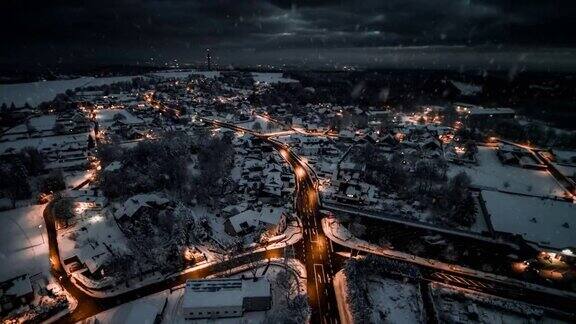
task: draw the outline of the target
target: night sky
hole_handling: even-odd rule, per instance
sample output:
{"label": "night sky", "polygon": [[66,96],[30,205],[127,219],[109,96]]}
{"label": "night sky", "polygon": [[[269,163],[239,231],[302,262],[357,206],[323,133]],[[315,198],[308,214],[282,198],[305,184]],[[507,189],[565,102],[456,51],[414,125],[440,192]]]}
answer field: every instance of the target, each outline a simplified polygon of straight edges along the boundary
{"label": "night sky", "polygon": [[459,67],[489,66],[505,68],[512,65],[535,66],[546,69],[571,69],[575,67],[576,39],[576,1],[532,0],[507,1],[502,0],[381,0],[329,1],[250,1],[186,0],[16,1],[3,0],[1,5],[0,34],[2,38],[1,63],[18,66],[31,65],[100,63],[105,64],[126,63],[201,62],[207,47],[211,49],[216,62],[222,65],[262,64],[323,65],[357,64],[370,66]]}

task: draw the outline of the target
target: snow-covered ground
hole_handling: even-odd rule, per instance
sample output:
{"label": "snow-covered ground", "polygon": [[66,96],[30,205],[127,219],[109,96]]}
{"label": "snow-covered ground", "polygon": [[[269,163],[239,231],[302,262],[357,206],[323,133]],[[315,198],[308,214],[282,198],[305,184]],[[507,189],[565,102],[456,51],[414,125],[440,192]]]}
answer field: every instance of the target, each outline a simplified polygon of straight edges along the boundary
{"label": "snow-covered ground", "polygon": [[255,81],[265,83],[285,83],[300,82],[298,81],[293,79],[285,78],[283,77],[283,73],[272,73],[256,72],[252,72],[252,75]]}
{"label": "snow-covered ground", "polygon": [[274,122],[269,121],[264,118],[258,116],[252,120],[245,122],[238,123],[235,125],[251,130],[255,129],[253,128],[254,124],[259,123],[261,127],[261,129],[257,131],[263,133],[278,131],[282,129],[280,125]]}
{"label": "snow-covered ground", "polygon": [[90,318],[93,322],[90,323],[115,323],[138,324],[153,324],[157,315],[161,313],[166,304],[173,300],[174,294],[171,294],[170,290],[166,290],[122,305],[100,313]]}
{"label": "snow-covered ground", "polygon": [[372,303],[372,311],[371,318],[373,323],[394,323],[398,324],[409,323],[425,323],[425,315],[423,309],[423,303],[419,288],[416,284],[408,282],[405,283],[395,279],[379,277],[370,277],[367,292]]}
{"label": "snow-covered ground", "polygon": [[459,90],[460,90],[461,94],[465,96],[474,95],[479,93],[482,91],[482,87],[477,85],[463,82],[455,81],[451,80],[450,82]]}
{"label": "snow-covered ground", "polygon": [[6,211],[0,212],[0,264],[0,282],[27,273],[31,275],[42,273],[48,276],[50,268],[48,246],[48,239],[45,226],[44,225],[43,212],[45,205],[34,205],[32,206],[19,208]]}
{"label": "snow-covered ground", "polygon": [[537,306],[498,297],[460,288],[457,288],[438,283],[431,283],[430,288],[434,307],[440,323],[466,323],[470,322],[491,324],[492,323],[569,323],[560,317],[553,314]]}
{"label": "snow-covered ground", "polygon": [[32,147],[37,148],[40,152],[44,148],[49,150],[71,144],[79,144],[83,146],[87,146],[88,137],[91,133],[78,133],[78,134],[55,136],[44,137],[24,138],[16,140],[4,142],[0,142],[0,154],[16,152],[26,147]]}
{"label": "snow-covered ground", "polygon": [[[26,83],[8,84],[4,84],[0,86],[0,104],[5,103],[9,106],[12,102],[18,107],[23,106],[26,102],[32,106],[36,106],[40,103],[54,99],[57,94],[63,93],[67,90],[72,90],[78,87],[97,86],[129,81],[137,76],[119,76],[117,77],[106,77],[102,78],[86,77],[64,80],[42,81]],[[154,75],[169,78],[185,78],[191,75],[204,75],[205,77],[212,78],[220,75],[220,71],[192,71],[166,71],[151,73]],[[288,82],[296,82],[298,81],[282,77],[282,73],[252,73],[256,81],[267,83]]]}
{"label": "snow-covered ground", "polygon": [[12,102],[18,107],[23,106],[26,102],[32,106],[35,106],[45,101],[49,101],[55,98],[56,95],[70,89],[72,90],[77,87],[92,86],[97,86],[121,82],[129,81],[136,76],[123,76],[119,77],[109,77],[101,78],[87,77],[65,80],[41,81],[28,83],[6,84],[0,86],[0,104],[5,103],[9,106]]}
{"label": "snow-covered ground", "polygon": [[48,135],[52,135],[52,131],[56,123],[57,119],[57,115],[42,115],[44,116],[33,117],[28,119],[24,125],[24,123],[16,126],[8,130],[2,135],[2,139],[10,139],[22,137],[22,133],[27,133],[28,124],[32,127],[38,132],[48,133]]}
{"label": "snow-covered ground", "polygon": [[64,180],[66,184],[66,189],[71,189],[76,187],[83,183],[85,181],[91,178],[94,172],[93,170],[84,170],[82,171],[74,171],[64,172]]}
{"label": "snow-covered ground", "polygon": [[[258,269],[257,276],[265,276],[272,284],[272,292],[273,296],[272,309],[260,312],[246,312],[242,317],[230,318],[222,318],[215,320],[204,319],[192,321],[185,320],[182,313],[182,302],[184,294],[184,286],[175,287],[171,290],[167,290],[145,297],[98,314],[92,317],[102,323],[154,323],[157,314],[160,314],[166,302],[165,309],[161,316],[161,323],[223,323],[227,324],[238,323],[262,323],[268,314],[275,312],[283,303],[283,299],[284,295],[275,287],[274,282],[279,272],[284,270],[279,264],[273,264],[268,267],[265,266]],[[244,271],[231,276],[233,277],[250,276],[253,274],[249,271]],[[298,278],[298,284],[305,287],[306,283],[305,279]]]}
{"label": "snow-covered ground", "polygon": [[479,147],[477,157],[479,165],[450,165],[448,173],[449,176],[454,176],[462,171],[469,175],[474,185],[488,189],[493,189],[532,195],[549,196],[558,196],[563,197],[565,193],[564,189],[554,178],[548,171],[532,170],[514,166],[505,165],[500,162],[496,154],[496,148],[488,147]]}
{"label": "snow-covered ground", "polygon": [[115,117],[118,113],[126,118],[121,121],[128,124],[143,124],[144,120],[140,118],[135,116],[128,111],[124,109],[97,109],[96,112],[96,118],[101,126],[108,126],[114,122],[114,115]]}
{"label": "snow-covered ground", "polygon": [[[59,232],[59,238],[58,236],[60,255],[63,261],[73,256],[79,256],[82,261],[103,252],[107,255],[98,256],[93,262],[102,264],[112,255],[106,250],[110,249],[114,251],[125,252],[129,252],[127,240],[115,221],[112,215],[103,211],[91,210],[86,210],[73,226]],[[93,248],[94,244],[90,242],[96,242],[100,248]],[[103,248],[103,245],[108,246],[108,248]]]}
{"label": "snow-covered ground", "polygon": [[533,242],[543,246],[560,249],[576,245],[576,204],[570,202],[534,197],[529,197],[490,191],[482,191],[482,196],[486,203],[491,222],[495,230],[508,233],[520,234],[525,240]]}

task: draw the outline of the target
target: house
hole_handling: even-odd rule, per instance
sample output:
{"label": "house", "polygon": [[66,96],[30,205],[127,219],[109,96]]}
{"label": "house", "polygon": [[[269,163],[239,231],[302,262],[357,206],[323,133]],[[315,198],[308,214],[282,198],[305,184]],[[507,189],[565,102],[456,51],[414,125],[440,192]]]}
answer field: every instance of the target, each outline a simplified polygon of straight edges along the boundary
{"label": "house", "polygon": [[277,234],[282,233],[287,227],[286,216],[283,209],[270,206],[263,206],[260,211],[254,210],[246,210],[231,217],[224,223],[226,232],[231,235],[237,235],[250,233],[260,226],[263,226],[269,230],[273,230]]}
{"label": "house", "polygon": [[115,215],[116,219],[123,221],[128,220],[138,213],[143,209],[152,208],[160,209],[164,209],[169,203],[169,199],[161,197],[156,194],[140,194],[132,197],[126,200],[122,206],[116,211]]}
{"label": "house", "polygon": [[475,106],[473,107],[467,108],[466,112],[467,114],[465,117],[466,124],[470,127],[480,127],[485,125],[492,124],[498,121],[514,119],[515,115],[515,111],[510,108],[487,108]]}
{"label": "house", "polygon": [[279,165],[275,164],[272,164],[267,166],[264,172],[265,176],[263,187],[263,192],[273,196],[281,196],[283,187],[283,182],[281,178],[281,170]]}
{"label": "house", "polygon": [[348,161],[343,161],[345,162],[341,162],[337,165],[335,179],[333,180],[338,180],[346,182],[355,181],[359,181],[363,177],[366,167],[365,163],[356,163]]}
{"label": "house", "polygon": [[81,189],[79,190],[69,190],[64,193],[64,196],[67,197],[72,198],[75,202],[80,203],[84,203],[91,207],[100,209],[106,206],[108,202],[107,198],[103,195],[101,191],[94,189]]}
{"label": "house", "polygon": [[205,318],[213,319],[231,317],[240,317],[244,312],[255,311],[264,311],[271,308],[272,301],[271,286],[267,279],[263,277],[253,279],[231,278],[188,280],[186,283],[184,295],[182,302],[182,312],[186,320],[191,320]]}
{"label": "house", "polygon": [[19,276],[0,283],[0,314],[5,314],[21,306],[26,305],[32,302],[34,298],[34,293],[28,273]]}
{"label": "house", "polygon": [[333,198],[340,202],[348,204],[361,205],[368,205],[376,203],[377,201],[376,197],[377,193],[377,189],[373,186],[363,182],[359,182],[356,184],[341,182],[338,187],[338,191],[333,194]]}

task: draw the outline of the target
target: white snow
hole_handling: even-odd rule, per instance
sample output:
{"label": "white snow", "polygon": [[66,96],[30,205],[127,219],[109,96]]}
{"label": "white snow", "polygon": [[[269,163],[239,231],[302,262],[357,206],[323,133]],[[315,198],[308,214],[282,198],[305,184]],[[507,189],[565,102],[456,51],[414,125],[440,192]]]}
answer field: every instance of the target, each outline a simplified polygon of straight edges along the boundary
{"label": "white snow", "polygon": [[48,240],[43,217],[43,212],[45,205],[34,205],[32,206],[19,208],[6,211],[0,212],[0,262],[2,265],[0,268],[0,282],[27,273],[31,275],[39,273],[49,274],[50,268],[48,246]]}
{"label": "white snow", "polygon": [[171,78],[182,79],[186,78],[191,75],[202,75],[206,77],[207,78],[212,78],[220,76],[220,72],[218,71],[205,71],[189,70],[185,71],[179,70],[166,70],[168,71],[163,71],[151,73],[151,75],[158,76],[166,78]]}
{"label": "white snow", "polygon": [[553,316],[551,312],[548,312],[537,306],[499,297],[461,288],[457,288],[438,283],[431,283],[430,287],[433,303],[441,323],[447,322],[452,323],[465,323],[469,322],[482,323],[508,323],[512,324],[529,323],[568,323],[557,316]]}
{"label": "white snow", "polygon": [[482,87],[477,85],[456,81],[451,80],[450,82],[457,88],[461,91],[461,94],[465,96],[478,94],[482,91]]}
{"label": "white snow", "polygon": [[95,323],[114,323],[147,324],[153,324],[157,315],[161,313],[164,306],[167,302],[170,295],[170,291],[166,290],[122,305],[100,313],[90,318]]}
{"label": "white snow", "polygon": [[[87,210],[84,214],[75,224],[64,231],[60,231],[58,239],[60,255],[63,261],[74,256],[78,256],[81,261],[85,261],[88,266],[96,268],[104,263],[111,255],[104,246],[105,243],[111,250],[122,252],[129,252],[126,238],[119,228],[113,217],[103,211],[91,210]],[[71,233],[75,233],[76,237],[71,236]],[[97,254],[98,258],[91,258]],[[84,227],[87,230],[80,230]],[[99,252],[104,252],[100,256]]]}
{"label": "white snow", "polygon": [[268,206],[264,206],[261,211],[250,210],[246,210],[240,213],[229,218],[230,222],[236,232],[239,233],[243,230],[242,224],[245,223],[249,226],[257,227],[261,223],[267,224],[274,225],[278,224],[284,211],[284,208],[279,208]]}
{"label": "white snow", "polygon": [[261,125],[261,130],[258,131],[261,133],[266,133],[272,131],[278,131],[282,129],[281,126],[274,122],[270,121],[267,120],[260,116],[256,116],[255,118],[245,122],[241,122],[236,124],[237,126],[252,130],[255,123],[257,122]]}
{"label": "white snow", "polygon": [[379,277],[370,277],[368,287],[369,298],[372,303],[372,313],[371,318],[373,323],[394,323],[398,324],[409,323],[425,323],[425,319],[423,311],[423,304],[420,291],[417,285],[409,282],[404,283],[395,279]]}
{"label": "white snow", "polygon": [[135,116],[128,111],[124,109],[97,109],[96,112],[96,118],[101,126],[108,126],[114,122],[114,116],[117,114],[123,115],[126,118],[121,121],[127,124],[142,124],[146,121],[140,118]]}
{"label": "white snow", "polygon": [[[182,311],[182,304],[184,300],[184,284],[170,290],[166,290],[159,293],[148,296],[95,315],[92,318],[98,319],[100,323],[124,323],[131,312],[137,312],[142,310],[142,315],[139,317],[140,323],[153,323],[157,313],[145,310],[161,305],[165,299],[167,303],[160,323],[180,324],[189,323],[205,324],[214,323],[214,320],[205,319],[190,321],[184,319]],[[274,312],[275,305],[281,305],[284,295],[276,290],[272,286],[273,304],[272,309],[268,311],[256,312],[245,312],[242,317],[230,318],[219,318],[216,323],[230,324],[239,323],[261,323],[265,318],[267,313]],[[276,264],[271,264],[269,268],[261,267],[257,272],[257,276],[263,276],[272,283],[275,279],[277,274],[282,270],[282,267]],[[252,276],[251,272],[246,271],[235,274],[231,277],[238,278],[243,275]],[[297,278],[300,286],[305,287],[306,283],[305,279]],[[292,267],[291,261],[287,264]]]}
{"label": "white snow", "polygon": [[18,151],[26,147],[33,147],[44,153],[56,150],[59,150],[65,146],[82,148],[87,146],[89,133],[79,133],[79,134],[55,136],[42,137],[26,138],[4,142],[0,142],[0,154],[11,153]]}
{"label": "white snow", "polygon": [[5,103],[9,106],[12,102],[18,107],[22,106],[27,102],[32,106],[36,106],[43,102],[53,100],[57,94],[63,93],[67,90],[87,86],[97,86],[132,80],[131,79],[136,76],[124,76],[120,77],[109,77],[101,78],[87,77],[65,80],[42,81],[27,83],[8,84],[0,85],[0,104]]}
{"label": "white snow", "polygon": [[93,170],[85,170],[81,171],[78,171],[64,172],[64,180],[66,184],[66,188],[70,189],[78,186],[85,181],[91,178],[93,174]]}
{"label": "white snow", "polygon": [[220,278],[216,279],[200,279],[186,282],[185,292],[183,302],[183,307],[190,308],[233,307],[237,307],[242,308],[244,297],[267,297],[271,296],[271,290],[269,281],[265,278],[259,278],[256,282],[251,279],[231,278]]}
{"label": "white snow", "polygon": [[451,164],[448,171],[448,175],[452,177],[462,171],[469,175],[474,185],[486,188],[533,195],[550,196],[558,196],[563,197],[565,193],[564,189],[554,178],[548,171],[534,170],[513,166],[505,165],[500,162],[496,154],[496,148],[480,146],[478,149],[477,157],[479,166],[471,165],[460,166]]}
{"label": "white snow", "polygon": [[572,246],[576,246],[576,204],[568,202],[534,197],[529,197],[490,191],[482,191],[482,195],[486,203],[486,207],[490,215],[491,223],[496,231],[519,234],[526,240],[533,242],[543,246],[559,249]]}
{"label": "white snow", "polygon": [[268,73],[256,72],[252,72],[252,75],[255,81],[265,83],[288,83],[299,82],[299,81],[292,79],[283,77],[283,73]]}
{"label": "white snow", "polygon": [[[33,117],[27,120],[27,123],[33,127],[39,132],[52,131],[56,123],[57,117],[56,115],[42,115],[44,116]],[[3,135],[19,133],[27,133],[27,128],[26,124],[20,124],[6,131]]]}

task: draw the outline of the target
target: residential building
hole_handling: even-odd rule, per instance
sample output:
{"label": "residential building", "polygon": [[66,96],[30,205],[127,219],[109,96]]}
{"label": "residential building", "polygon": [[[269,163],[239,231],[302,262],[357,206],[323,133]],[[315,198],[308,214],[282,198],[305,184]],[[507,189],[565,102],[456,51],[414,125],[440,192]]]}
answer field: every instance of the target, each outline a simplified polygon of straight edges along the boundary
{"label": "residential building", "polygon": [[204,279],[196,280],[188,280],[186,284],[185,291],[182,303],[182,311],[186,320],[190,320],[204,318],[211,318],[240,317],[244,312],[255,311],[264,311],[271,308],[272,300],[271,287],[269,282],[265,277],[253,278],[255,279],[233,278]]}

